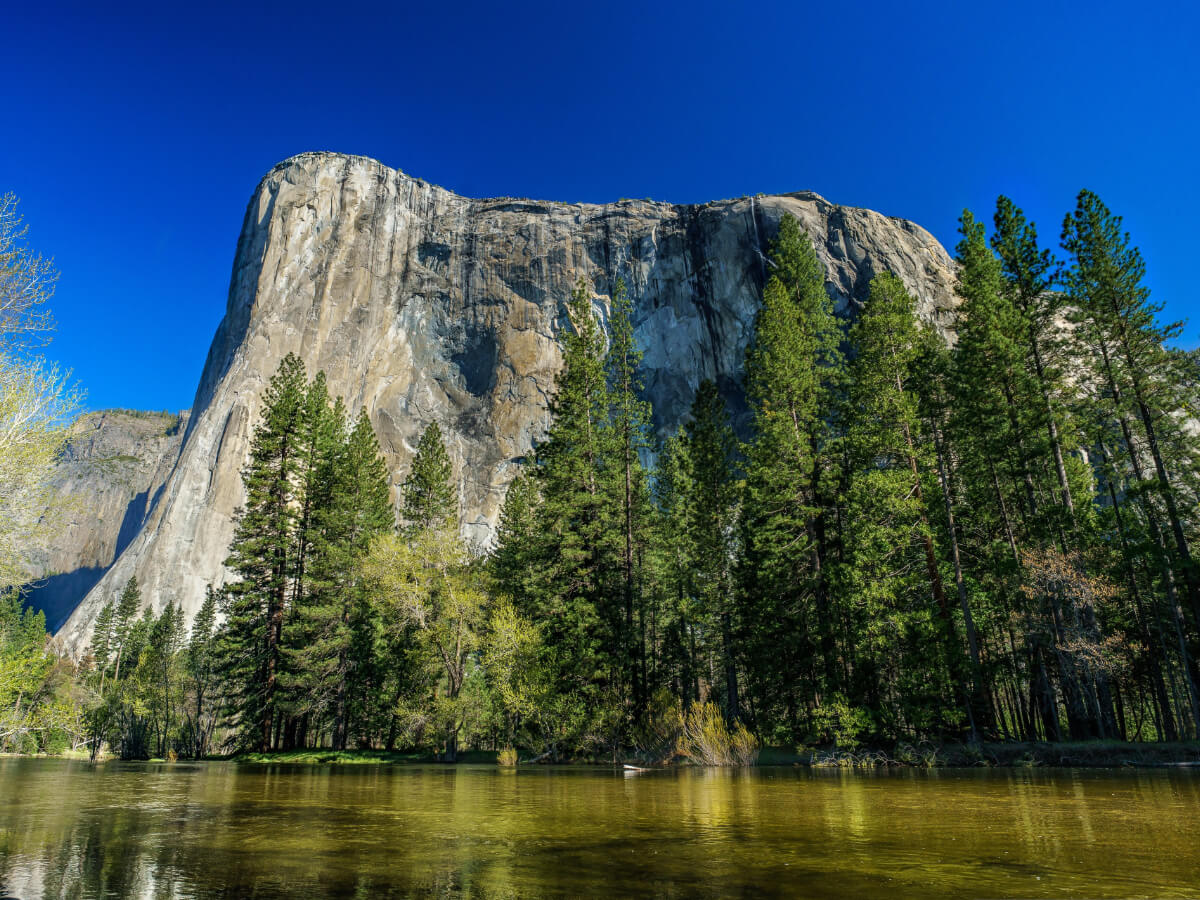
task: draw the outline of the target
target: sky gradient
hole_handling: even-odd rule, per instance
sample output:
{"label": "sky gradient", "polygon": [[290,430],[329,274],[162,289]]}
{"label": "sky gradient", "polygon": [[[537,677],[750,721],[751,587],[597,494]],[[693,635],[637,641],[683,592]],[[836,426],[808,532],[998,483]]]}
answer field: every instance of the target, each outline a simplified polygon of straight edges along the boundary
{"label": "sky gradient", "polygon": [[62,276],[53,306],[60,327],[48,354],[73,370],[92,407],[176,409],[190,406],[211,338],[223,313],[237,235],[251,191],[272,164],[306,149],[362,154],[468,196],[508,195],[601,203],[627,196],[696,203],[755,193],[815,190],[830,200],[915,220],[953,251],[957,216],[967,206],[989,222],[997,193],[1007,193],[1038,223],[1043,244],[1057,248],[1060,224],[1080,188],[1090,187],[1120,216],[1147,260],[1150,287],[1171,318],[1192,318],[1181,343],[1196,346],[1200,311],[1191,270],[1197,250],[1191,220],[1199,208],[1200,66],[1192,45],[1200,29],[1200,11],[1183,3],[965,3],[688,3],[355,4],[154,5],[41,5],[5,10],[10,35],[0,67],[8,88],[0,147],[0,189],[20,196],[33,247],[55,257]]}

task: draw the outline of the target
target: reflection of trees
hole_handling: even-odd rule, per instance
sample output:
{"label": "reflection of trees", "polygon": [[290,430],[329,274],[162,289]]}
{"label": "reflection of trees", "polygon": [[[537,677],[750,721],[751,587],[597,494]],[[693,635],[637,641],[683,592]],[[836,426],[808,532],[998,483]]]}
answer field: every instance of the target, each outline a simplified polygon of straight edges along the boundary
{"label": "reflection of trees", "polygon": [[1200,800],[1200,782],[1188,773],[1153,772],[1121,777],[1060,772],[900,773],[682,771],[629,779],[598,770],[496,772],[474,768],[361,769],[110,764],[96,768],[39,760],[0,761],[0,897],[247,897],[554,896],[656,894],[667,896],[755,896],[839,890],[846,896],[1009,893],[1038,874],[1064,893],[1082,894],[1099,879],[1130,894],[1177,892],[1194,870],[1195,850],[1186,826]]}

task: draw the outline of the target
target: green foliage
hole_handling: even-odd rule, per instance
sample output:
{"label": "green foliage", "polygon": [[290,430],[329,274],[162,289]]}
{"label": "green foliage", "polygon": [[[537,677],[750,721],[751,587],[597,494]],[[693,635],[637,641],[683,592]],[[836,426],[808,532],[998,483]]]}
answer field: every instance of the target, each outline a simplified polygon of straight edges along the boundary
{"label": "green foliage", "polygon": [[723,713],[714,703],[694,704],[681,718],[681,726],[677,754],[696,764],[707,766],[750,766],[755,763],[760,747],[759,743],[742,722],[736,722],[731,726],[726,723]]}
{"label": "green foliage", "polygon": [[416,641],[415,652],[423,662],[425,671],[418,674],[419,681],[428,686],[430,693],[398,706],[404,729],[417,741],[427,725],[444,738],[444,759],[456,760],[459,733],[475,711],[471,703],[478,700],[470,682],[475,672],[475,658],[486,622],[486,597],[479,573],[473,570],[462,540],[450,529],[424,529],[404,539],[387,533],[374,540],[362,564],[362,573],[383,619],[411,629]]}
{"label": "green foliage", "polygon": [[72,688],[69,669],[50,649],[43,614],[24,607],[19,592],[7,591],[0,595],[0,752],[53,752],[66,746],[78,744],[83,738],[79,699]]}
{"label": "green foliage", "polygon": [[453,482],[453,469],[438,425],[434,421],[422,433],[409,475],[404,483],[402,516],[410,533],[432,528],[437,529],[458,522],[458,497]]}
{"label": "green foliage", "polygon": [[476,747],[502,759],[689,759],[704,765],[749,765],[762,742],[824,745],[814,756],[838,765],[941,764],[938,748],[961,741],[1174,740],[1195,735],[1200,719],[1200,586],[1191,548],[1200,537],[1200,457],[1194,424],[1200,407],[1200,356],[1166,345],[1178,332],[1149,300],[1142,258],[1096,195],[1083,192],[1063,228],[1067,268],[1061,269],[1015,203],[999,198],[991,236],[969,211],[961,217],[955,333],[951,342],[921,323],[916,300],[896,276],[880,272],[843,322],[834,315],[822,265],[796,219],[783,216],[746,361],[747,422],[739,444],[727,409],[728,387],[702,382],[677,433],[656,435],[644,393],[631,298],[613,276],[605,334],[595,310],[605,302],[580,281],[565,308],[563,354],[544,438],[508,490],[489,557],[474,559],[459,537],[453,468],[436,424],[423,433],[400,498],[403,528],[395,529],[388,472],[365,410],[352,422],[319,373],[310,383],[297,357],[286,357],[263,398],[229,557],[233,582],[209,594],[188,635],[176,608],[142,596],[135,579],[102,606],[81,676],[47,650],[42,622],[8,601],[0,609],[0,745],[44,749],[84,740],[127,757],[249,748],[338,762],[353,745],[394,761],[397,745],[455,760]]}
{"label": "green foliage", "polygon": [[[746,362],[746,391],[753,416],[751,441],[745,446],[745,511],[741,521],[743,553],[740,562],[741,622],[749,693],[764,719],[797,723],[800,709],[814,703],[819,690],[816,678],[836,679],[837,667],[831,649],[833,623],[830,617],[827,532],[832,512],[831,491],[839,476],[840,458],[832,421],[824,416],[840,388],[842,377],[841,331],[825,288],[824,271],[809,240],[794,219],[785,215],[771,252],[772,274],[766,286]],[[821,659],[822,677],[813,671],[813,659]]]}

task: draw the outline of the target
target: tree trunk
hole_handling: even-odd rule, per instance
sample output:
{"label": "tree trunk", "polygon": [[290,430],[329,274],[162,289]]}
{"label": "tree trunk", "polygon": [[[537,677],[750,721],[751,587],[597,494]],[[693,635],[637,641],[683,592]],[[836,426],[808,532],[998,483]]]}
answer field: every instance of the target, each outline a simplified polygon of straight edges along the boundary
{"label": "tree trunk", "polygon": [[957,595],[963,615],[971,666],[972,691],[972,704],[975,708],[974,723],[981,723],[985,731],[994,728],[994,716],[987,696],[983,689],[982,669],[978,641],[964,580],[957,536],[957,529],[953,511],[952,493],[949,471],[945,461],[945,453],[938,428],[935,422],[931,428],[933,434],[939,477],[947,523]]}

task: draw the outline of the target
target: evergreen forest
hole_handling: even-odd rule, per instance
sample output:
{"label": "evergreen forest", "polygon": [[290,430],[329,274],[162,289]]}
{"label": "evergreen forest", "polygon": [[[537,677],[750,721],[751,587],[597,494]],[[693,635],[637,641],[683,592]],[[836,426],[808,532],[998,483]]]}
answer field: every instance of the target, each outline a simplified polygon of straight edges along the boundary
{"label": "evergreen forest", "polygon": [[967,211],[960,219],[956,321],[943,333],[925,321],[902,281],[882,272],[848,316],[836,316],[817,253],[795,218],[782,218],[745,363],[744,405],[709,381],[698,386],[688,419],[676,433],[657,433],[643,387],[630,297],[616,281],[603,328],[591,287],[581,281],[567,303],[562,359],[547,430],[508,492],[491,546],[470,547],[460,535],[460,479],[437,423],[424,429],[405,480],[394,489],[366,410],[350,410],[296,356],[285,357],[264,395],[227,562],[231,580],[213,589],[192,623],[173,605],[156,612],[133,579],[102,609],[89,650],[78,661],[57,657],[40,620],[13,596],[0,605],[0,748],[25,751],[73,746],[135,759],[295,750],[413,750],[453,762],[468,750],[498,750],[511,760],[691,759],[703,762],[750,762],[760,747],[820,747],[849,752],[951,743],[1192,740],[1200,736],[1200,401],[1200,353],[1176,348],[1182,324],[1164,322],[1145,285],[1145,263],[1120,221],[1093,193],[1082,191],[1052,250],[1012,200],[1000,196],[990,228]]}

